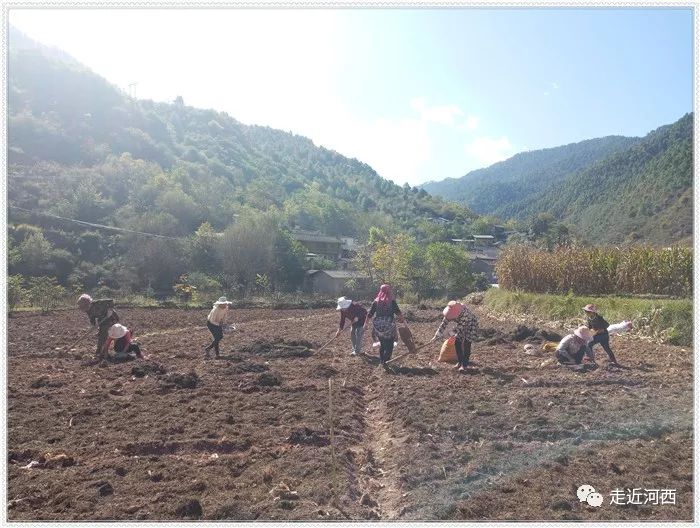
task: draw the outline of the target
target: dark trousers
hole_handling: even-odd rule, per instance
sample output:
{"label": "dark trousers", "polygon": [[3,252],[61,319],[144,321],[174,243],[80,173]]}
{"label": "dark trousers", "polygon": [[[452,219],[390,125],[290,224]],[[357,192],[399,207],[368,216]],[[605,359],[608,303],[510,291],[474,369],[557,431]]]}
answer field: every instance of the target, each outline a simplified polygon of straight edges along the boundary
{"label": "dark trousers", "polygon": [[142,356],[139,345],[136,343],[131,343],[125,347],[119,347],[119,349],[116,345],[114,349],[116,354],[123,355],[127,355],[133,353],[137,358],[141,358]]}
{"label": "dark trousers", "polygon": [[[583,358],[585,354],[587,349],[586,345],[582,345],[576,353],[574,357],[574,364],[581,364]],[[557,351],[556,357],[560,364],[571,364],[571,360],[566,356],[562,355],[560,351]]]}
{"label": "dark trousers", "polygon": [[458,359],[459,364],[463,367],[467,367],[469,362],[471,351],[471,347],[472,343],[470,340],[457,338],[455,341],[455,349]]}
{"label": "dark trousers", "polygon": [[594,335],[593,339],[588,345],[592,353],[594,344],[600,344],[603,348],[607,354],[610,361],[616,364],[616,360],[612,350],[609,343],[609,333],[607,330],[602,333]]}
{"label": "dark trousers", "polygon": [[96,359],[103,359],[107,354],[106,344],[108,337],[108,332],[111,326],[119,322],[119,318],[116,313],[113,312],[109,317],[100,321],[98,325],[98,335],[96,353]]}
{"label": "dark trousers", "polygon": [[207,326],[211,333],[213,337],[213,342],[204,349],[207,351],[214,349],[216,356],[219,356],[219,343],[223,338],[223,330],[221,326],[215,325],[209,321],[207,321]]}
{"label": "dark trousers", "polygon": [[380,346],[380,363],[382,364],[390,360],[393,352],[394,344],[394,338],[392,337],[390,338],[379,338]]}

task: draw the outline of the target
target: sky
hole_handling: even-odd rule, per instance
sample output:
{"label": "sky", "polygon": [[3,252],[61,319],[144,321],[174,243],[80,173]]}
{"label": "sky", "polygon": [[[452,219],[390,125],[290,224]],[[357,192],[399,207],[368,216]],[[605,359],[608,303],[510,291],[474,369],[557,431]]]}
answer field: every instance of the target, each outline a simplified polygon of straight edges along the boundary
{"label": "sky", "polygon": [[551,147],[608,135],[641,136],[693,110],[693,16],[690,8],[516,9],[454,8],[430,9],[148,9],[33,9],[9,9],[9,22],[31,38],[66,51],[95,72],[136,97],[168,102],[181,95],[187,105],[224,111],[243,123],[269,126],[312,138],[314,143],[369,164],[384,178],[413,185],[462,175],[524,151]]}

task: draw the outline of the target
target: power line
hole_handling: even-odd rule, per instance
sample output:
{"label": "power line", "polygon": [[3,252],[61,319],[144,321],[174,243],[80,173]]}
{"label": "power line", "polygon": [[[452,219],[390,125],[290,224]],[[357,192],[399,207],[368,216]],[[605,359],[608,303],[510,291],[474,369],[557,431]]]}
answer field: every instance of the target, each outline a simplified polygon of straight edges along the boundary
{"label": "power line", "polygon": [[89,227],[114,231],[130,233],[139,235],[172,240],[186,240],[186,238],[180,237],[174,237],[152,233],[143,232],[139,231],[93,223],[78,220],[59,216],[44,212],[34,211],[12,205],[8,205],[9,208],[37,215],[44,216],[70,222]]}

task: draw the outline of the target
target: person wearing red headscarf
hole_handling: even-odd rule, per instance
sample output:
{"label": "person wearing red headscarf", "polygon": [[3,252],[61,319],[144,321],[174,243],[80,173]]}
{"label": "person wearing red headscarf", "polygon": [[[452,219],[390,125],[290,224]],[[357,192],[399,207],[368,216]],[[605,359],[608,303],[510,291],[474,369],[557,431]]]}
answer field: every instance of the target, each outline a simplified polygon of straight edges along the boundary
{"label": "person wearing red headscarf", "polygon": [[400,323],[404,321],[403,317],[389,285],[384,283],[380,288],[378,293],[370,308],[365,325],[372,319],[374,332],[379,339],[380,345],[380,364],[383,365],[390,360],[393,352],[394,343],[397,338],[396,318]]}

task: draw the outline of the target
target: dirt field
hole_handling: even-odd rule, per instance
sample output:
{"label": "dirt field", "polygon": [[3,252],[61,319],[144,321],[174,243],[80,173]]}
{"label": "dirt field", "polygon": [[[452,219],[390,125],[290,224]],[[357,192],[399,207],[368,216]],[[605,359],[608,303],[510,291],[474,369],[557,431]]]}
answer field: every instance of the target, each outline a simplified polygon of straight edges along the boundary
{"label": "dirt field", "polygon": [[[328,340],[337,325],[337,314],[332,310],[235,310],[236,332],[224,337],[221,360],[205,360],[201,349],[209,340],[204,310],[138,309],[120,308],[121,321],[134,329],[148,360],[88,366],[95,342],[91,337],[68,354],[55,350],[71,343],[88,326],[86,317],[76,310],[45,316],[21,313],[9,319],[8,400],[8,504],[10,520],[87,519],[478,519],[691,520],[693,503],[692,426],[692,350],[654,344],[625,336],[613,336],[612,345],[620,362],[632,369],[608,371],[604,351],[598,350],[599,369],[578,373],[546,362],[552,355],[527,356],[522,345],[541,341],[517,332],[514,324],[489,318],[478,310],[484,339],[474,344],[472,356],[478,371],[459,375],[451,366],[436,362],[439,347],[431,345],[385,372],[373,357],[351,357],[347,333],[319,354],[308,352]],[[610,505],[614,488],[676,489],[676,505]],[[416,343],[428,341],[441,321],[438,307],[428,310],[406,309]],[[576,488],[589,483],[605,498],[598,509],[576,499]],[[329,376],[333,384],[333,443],[329,433]]]}

